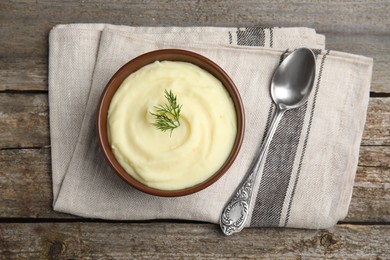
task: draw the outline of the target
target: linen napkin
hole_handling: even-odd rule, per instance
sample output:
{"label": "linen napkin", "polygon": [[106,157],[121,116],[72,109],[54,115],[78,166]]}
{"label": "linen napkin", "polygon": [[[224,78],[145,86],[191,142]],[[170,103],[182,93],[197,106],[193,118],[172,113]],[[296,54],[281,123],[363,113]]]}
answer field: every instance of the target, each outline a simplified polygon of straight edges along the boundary
{"label": "linen napkin", "polygon": [[[243,178],[260,146],[274,109],[269,92],[271,76],[278,65],[294,48],[307,47],[314,49],[317,59],[317,70],[314,88],[307,103],[301,108],[287,112],[280,123],[270,147],[264,166],[255,185],[254,201],[247,226],[281,226],[303,228],[325,228],[333,225],[346,216],[351,197],[368,102],[373,59],[355,55],[325,50],[325,37],[308,28],[253,28],[177,27],[133,27],[102,24],[72,24],[55,26],[51,31],[49,38],[49,97],[53,184],[53,204],[54,210],[85,217],[124,220],[167,219],[184,219],[217,223],[223,207]],[[228,73],[235,83],[242,97],[246,114],[246,129],[241,151],[229,171],[217,182],[203,191],[187,196],[175,198],[162,198],[142,193],[125,184],[109,167],[97,145],[95,127],[97,105],[104,87],[116,70],[133,58],[148,51],[166,48],[179,48],[196,52],[214,61]]]}

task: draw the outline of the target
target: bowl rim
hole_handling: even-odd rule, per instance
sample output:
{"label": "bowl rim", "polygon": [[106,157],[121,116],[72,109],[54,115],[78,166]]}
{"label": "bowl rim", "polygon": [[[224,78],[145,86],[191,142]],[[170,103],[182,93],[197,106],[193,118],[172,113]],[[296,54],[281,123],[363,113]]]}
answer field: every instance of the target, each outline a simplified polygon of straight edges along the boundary
{"label": "bowl rim", "polygon": [[[245,128],[245,118],[244,107],[239,93],[233,81],[221,67],[209,59],[197,53],[191,51],[180,49],[160,49],[142,54],[134,58],[121,67],[111,78],[104,88],[99,101],[97,114],[96,127],[98,143],[103,154],[106,160],[117,175],[128,184],[140,191],[152,195],[163,197],[176,197],[189,195],[202,190],[213,184],[226,173],[235,160],[240,150],[243,140]],[[196,65],[207,71],[220,80],[229,94],[233,101],[235,108],[237,123],[237,131],[233,147],[228,157],[222,166],[212,175],[204,181],[196,185],[187,188],[175,190],[163,190],[150,187],[136,179],[124,170],[115,157],[108,142],[107,127],[107,112],[113,96],[125,78],[141,68],[158,60],[179,61],[189,62]]]}

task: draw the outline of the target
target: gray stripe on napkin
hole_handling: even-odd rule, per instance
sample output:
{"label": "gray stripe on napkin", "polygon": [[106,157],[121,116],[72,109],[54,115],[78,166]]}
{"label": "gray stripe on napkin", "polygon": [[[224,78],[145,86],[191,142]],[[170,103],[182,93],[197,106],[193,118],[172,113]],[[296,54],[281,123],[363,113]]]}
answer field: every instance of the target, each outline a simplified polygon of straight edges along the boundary
{"label": "gray stripe on napkin", "polygon": [[259,46],[264,47],[265,45],[265,33],[264,28],[258,27],[249,27],[251,28],[247,28],[241,29],[243,28],[238,28],[236,32],[237,36],[237,43],[238,45],[251,46]]}
{"label": "gray stripe on napkin", "polygon": [[299,137],[302,130],[304,118],[306,112],[307,104],[295,110],[287,111],[282,119],[271,143],[269,148],[256,200],[253,211],[251,225],[254,226],[278,226],[280,220],[280,216],[287,190],[299,142]]}
{"label": "gray stripe on napkin", "polygon": [[[288,223],[290,215],[291,206],[294,198],[295,192],[300,174],[301,170],[302,163],[304,158],[308,140],[310,133],[316,103],[318,92],[320,85],[322,74],[323,69],[326,57],[329,53],[329,49],[323,56],[322,58],[318,76],[318,78],[315,89],[312,107],[310,112],[310,116],[307,130],[304,142],[301,156],[299,160],[299,163],[296,177],[295,179],[293,188],[291,196],[288,207],[285,221],[284,226],[286,227]],[[320,53],[321,53],[321,50],[312,50],[315,52],[316,56]]]}
{"label": "gray stripe on napkin", "polygon": [[[251,226],[279,226],[283,206],[286,196],[295,159],[297,155],[297,150],[302,130],[307,107],[307,102],[302,107],[293,110],[287,111],[281,120],[270,145],[269,149],[263,170],[262,176],[252,215]],[[316,57],[319,52],[315,51]]]}

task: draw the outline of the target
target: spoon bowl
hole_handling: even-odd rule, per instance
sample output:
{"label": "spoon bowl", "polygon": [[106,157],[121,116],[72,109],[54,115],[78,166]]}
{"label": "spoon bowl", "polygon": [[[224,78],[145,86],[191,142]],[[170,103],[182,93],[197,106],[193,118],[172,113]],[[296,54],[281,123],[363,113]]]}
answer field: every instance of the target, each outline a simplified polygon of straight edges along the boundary
{"label": "spoon bowl", "polygon": [[314,81],[316,68],[315,57],[312,51],[306,48],[300,48],[289,55],[280,65],[276,70],[273,76],[271,86],[271,96],[276,105],[289,109],[297,108],[303,104],[307,99],[311,91]]}
{"label": "spoon bowl", "polygon": [[311,92],[314,83],[316,68],[316,60],[315,56],[311,50],[306,48],[300,48],[291,53],[279,66],[276,70],[273,76],[271,86],[271,96],[276,106],[276,109],[268,132],[264,140],[262,147],[256,155],[254,160],[246,176],[243,181],[237,189],[235,193],[225,206],[220,217],[220,225],[224,234],[229,235],[239,232],[244,228],[249,212],[254,184],[260,168],[264,161],[265,155],[271,142],[272,138],[285,111],[299,107],[304,104]]}

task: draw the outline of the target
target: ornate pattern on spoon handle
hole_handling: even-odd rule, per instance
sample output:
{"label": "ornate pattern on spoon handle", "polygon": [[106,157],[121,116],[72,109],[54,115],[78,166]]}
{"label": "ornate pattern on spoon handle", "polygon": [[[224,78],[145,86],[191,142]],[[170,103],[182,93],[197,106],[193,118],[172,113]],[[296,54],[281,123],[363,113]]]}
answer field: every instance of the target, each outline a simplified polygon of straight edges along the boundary
{"label": "ornate pattern on spoon handle", "polygon": [[234,233],[238,232],[242,230],[245,224],[249,211],[252,194],[253,188],[256,172],[252,172],[248,177],[242,184],[242,185],[236,192],[234,196],[228,203],[225,207],[221,215],[220,221],[220,225],[222,230],[226,235],[230,235]]}

